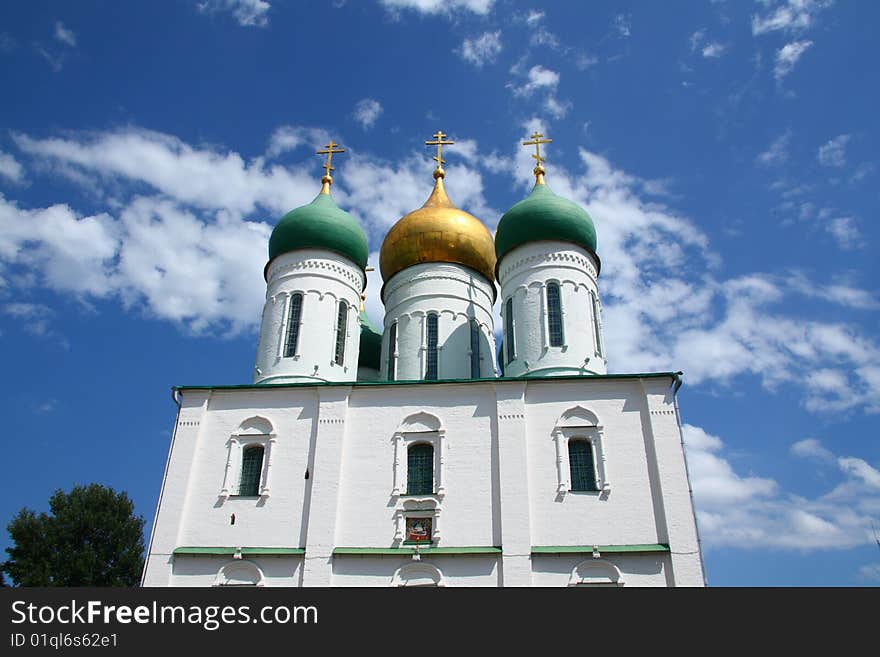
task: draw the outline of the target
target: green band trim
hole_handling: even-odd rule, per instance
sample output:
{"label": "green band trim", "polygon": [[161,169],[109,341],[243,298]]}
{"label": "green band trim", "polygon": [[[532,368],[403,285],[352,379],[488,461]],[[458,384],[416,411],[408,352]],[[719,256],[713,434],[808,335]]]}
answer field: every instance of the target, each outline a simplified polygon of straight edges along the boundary
{"label": "green band trim", "polygon": [[[654,553],[658,552],[667,553],[671,551],[667,544],[634,544],[632,545],[599,545],[594,547],[601,553]],[[532,554],[559,554],[582,553],[593,553],[594,546],[534,546],[530,549]]]}
{"label": "green band trim", "polygon": [[[239,552],[243,555],[305,555],[305,548],[276,547],[242,547]],[[173,552],[174,555],[233,555],[237,553],[237,548],[231,547],[178,547]]]}
{"label": "green band trim", "polygon": [[314,381],[290,383],[272,383],[202,386],[195,385],[185,386],[173,386],[174,391],[199,390],[255,390],[271,388],[323,387],[331,386],[346,387],[390,386],[409,385],[437,385],[448,384],[524,382],[537,383],[552,381],[583,382],[593,380],[668,378],[676,381],[680,380],[680,372],[656,372],[654,373],[607,374],[587,374],[579,376],[563,375],[541,376],[501,377],[457,379],[422,380],[368,381],[339,382],[335,381]]}
{"label": "green band trim", "polygon": [[[396,556],[413,554],[417,550],[408,547],[394,548],[354,547],[342,547],[333,549],[333,555],[358,555],[362,556],[367,555],[392,555]],[[424,547],[419,549],[419,554],[450,555],[481,554],[501,554],[503,550],[499,547],[484,547],[477,546],[473,547]]]}

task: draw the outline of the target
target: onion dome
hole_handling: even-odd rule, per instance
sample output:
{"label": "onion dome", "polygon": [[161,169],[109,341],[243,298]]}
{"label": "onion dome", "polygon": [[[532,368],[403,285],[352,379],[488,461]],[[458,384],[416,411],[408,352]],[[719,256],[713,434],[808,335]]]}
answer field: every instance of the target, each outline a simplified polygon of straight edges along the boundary
{"label": "onion dome", "polygon": [[470,268],[483,275],[490,283],[494,281],[495,251],[491,234],[482,222],[472,215],[454,206],[446,194],[443,183],[444,171],[439,167],[434,171],[435,185],[429,198],[422,207],[402,217],[386,235],[380,251],[380,269],[384,282],[389,281],[395,274],[412,265],[428,262],[443,262],[459,264]]}
{"label": "onion dome", "polygon": [[545,172],[540,154],[540,144],[548,143],[553,140],[542,140],[543,135],[537,132],[532,136],[533,140],[523,145],[537,145],[537,154],[531,156],[538,161],[535,169],[536,183],[530,195],[513,206],[501,217],[495,235],[495,251],[498,263],[509,252],[522,245],[539,241],[554,241],[571,243],[583,247],[595,257],[598,266],[596,229],[591,218],[582,207],[571,201],[555,194],[546,183],[544,177]]}
{"label": "onion dome", "polygon": [[375,370],[380,370],[382,338],[382,333],[377,330],[371,323],[362,304],[359,315],[360,325],[360,346],[358,366]]}
{"label": "onion dome", "polygon": [[330,154],[324,167],[327,171],[322,179],[322,189],[312,202],[290,211],[281,218],[273,230],[269,242],[269,263],[278,256],[290,252],[303,249],[325,249],[339,254],[349,259],[363,270],[367,267],[368,255],[368,243],[366,235],[358,222],[354,217],[337,206],[330,193],[330,188],[332,184],[330,160],[333,153],[345,152],[333,148],[338,145],[331,141],[326,150],[317,151],[321,154]]}

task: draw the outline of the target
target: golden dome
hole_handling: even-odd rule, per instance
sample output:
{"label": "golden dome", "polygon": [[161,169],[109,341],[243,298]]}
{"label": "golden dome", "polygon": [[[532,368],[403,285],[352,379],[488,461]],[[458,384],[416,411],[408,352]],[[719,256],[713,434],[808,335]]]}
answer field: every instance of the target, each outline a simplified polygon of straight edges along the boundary
{"label": "golden dome", "polygon": [[494,271],[496,260],[493,237],[482,222],[472,215],[455,207],[446,194],[443,183],[444,171],[439,168],[434,172],[435,182],[433,192],[422,207],[402,217],[385,236],[380,252],[380,270],[385,283],[402,270],[415,264],[427,262],[448,262],[466,266],[482,274],[490,283],[494,282]]}

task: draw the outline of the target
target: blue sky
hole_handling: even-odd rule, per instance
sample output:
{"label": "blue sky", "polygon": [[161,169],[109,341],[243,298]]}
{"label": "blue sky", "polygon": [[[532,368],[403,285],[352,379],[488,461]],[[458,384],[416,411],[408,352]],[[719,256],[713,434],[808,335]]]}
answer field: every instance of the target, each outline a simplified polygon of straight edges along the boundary
{"label": "blue sky", "polygon": [[[586,206],[597,226],[609,369],[616,372],[684,370],[686,383],[679,394],[709,582],[714,585],[879,585],[880,554],[870,525],[880,526],[880,350],[878,272],[878,43],[871,32],[880,15],[875,4],[800,0],[612,3],[535,3],[506,0],[377,0],[323,2],[282,0],[183,0],[151,3],[57,2],[2,3],[0,15],[0,343],[6,470],[0,520],[5,525],[22,505],[43,510],[53,489],[96,481],[127,491],[151,524],[175,414],[171,385],[249,383],[264,290],[262,275],[270,226],[288,210],[312,199],[319,189],[320,159],[312,152],[332,137],[348,150],[336,159],[334,195],[368,230],[373,268],[383,235],[400,216],[422,204],[431,189],[431,152],[422,143],[440,128],[458,143],[444,150],[449,196],[493,229],[504,211],[528,192],[532,179],[529,152],[518,143],[538,127],[555,141],[546,148],[548,184],[557,192]],[[368,311],[381,326],[378,272],[370,273]]]}

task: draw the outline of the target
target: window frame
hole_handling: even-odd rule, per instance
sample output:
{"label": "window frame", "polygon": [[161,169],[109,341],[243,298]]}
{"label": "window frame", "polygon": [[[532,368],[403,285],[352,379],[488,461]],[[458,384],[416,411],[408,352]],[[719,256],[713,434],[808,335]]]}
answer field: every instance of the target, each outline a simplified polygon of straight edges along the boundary
{"label": "window frame", "polygon": [[[287,316],[284,325],[284,337],[282,353],[282,358],[295,358],[299,357],[299,339],[301,331],[302,322],[302,311],[304,303],[304,293],[297,291],[290,294],[288,298],[287,309]],[[296,309],[296,316],[294,313],[296,300],[298,303]],[[291,335],[293,335],[292,346],[291,343]]]}
{"label": "window frame", "polygon": [[347,348],[349,304],[343,299],[339,299],[337,306],[337,313],[335,330],[334,353],[332,364],[337,366],[344,367]]}
{"label": "window frame", "polygon": [[395,382],[397,373],[397,360],[398,354],[397,350],[398,336],[398,320],[394,320],[389,328],[388,347],[388,357],[386,373],[386,380]]}
{"label": "window frame", "polygon": [[[404,495],[410,497],[419,497],[427,495],[434,495],[436,491],[436,479],[435,475],[436,467],[436,451],[432,441],[417,440],[411,442],[407,445],[406,492]],[[424,475],[420,483],[429,483],[427,491],[412,491],[415,485],[412,478],[413,473],[412,471],[414,450],[423,451],[426,449],[430,451],[430,459],[425,460],[430,464],[430,482],[424,482]]]}
{"label": "window frame", "polygon": [[[564,318],[562,300],[562,285],[557,281],[553,280],[547,282],[545,286],[544,297],[546,308],[547,346],[552,347],[565,347],[565,341]],[[558,322],[558,331],[557,340],[554,340],[554,335],[553,324]],[[555,303],[551,303],[551,289],[555,291]]]}
{"label": "window frame", "polygon": [[482,333],[480,324],[476,318],[469,319],[470,331],[470,343],[469,354],[471,373],[471,378],[481,378],[482,374],[482,356],[480,346],[480,342]]}
{"label": "window frame", "polygon": [[[593,442],[589,439],[578,437],[573,437],[567,440],[567,446],[569,461],[569,488],[570,492],[599,492],[600,490],[597,473],[595,448]],[[586,488],[575,487],[574,475],[572,457],[572,449],[573,445],[585,445],[586,453],[589,457],[590,461],[590,467],[592,471],[592,477],[585,477]]]}
{"label": "window frame", "polygon": [[504,347],[506,364],[508,365],[516,359],[516,349],[515,326],[513,307],[513,295],[505,301],[504,326]]}
{"label": "window frame", "polygon": [[[439,313],[431,311],[425,315],[425,363],[423,380],[439,380],[439,353],[440,349],[439,342]],[[431,327],[432,319],[434,326],[434,343],[433,351],[431,345]]]}

